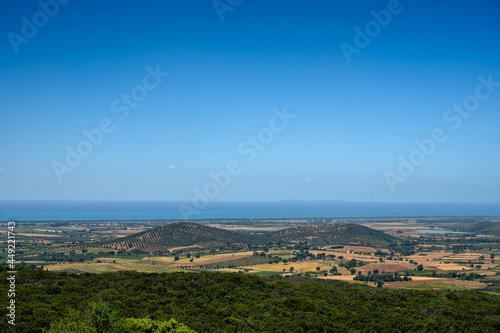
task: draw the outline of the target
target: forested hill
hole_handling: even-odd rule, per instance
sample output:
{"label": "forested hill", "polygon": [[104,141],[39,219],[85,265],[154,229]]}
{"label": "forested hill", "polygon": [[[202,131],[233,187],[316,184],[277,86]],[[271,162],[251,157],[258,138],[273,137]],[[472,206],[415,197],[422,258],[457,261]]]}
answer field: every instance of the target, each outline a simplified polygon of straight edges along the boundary
{"label": "forested hill", "polygon": [[288,241],[304,241],[312,243],[316,245],[339,244],[352,244],[367,245],[379,247],[383,247],[387,246],[397,238],[380,231],[376,230],[357,224],[328,224],[330,225],[306,226],[296,227],[274,232],[272,236],[273,240]]}
{"label": "forested hill", "polygon": [[500,236],[500,222],[484,221],[479,222],[469,223],[459,223],[450,227],[454,230],[464,232],[469,232],[477,234],[482,234],[489,235]]}
{"label": "forested hill", "polygon": [[151,252],[172,250],[178,248],[194,248],[198,250],[205,249],[246,245],[251,244],[261,244],[269,240],[259,236],[246,234],[202,225],[188,222],[179,222],[181,223],[170,224],[145,231],[118,239],[107,241],[101,244],[107,247],[122,250],[129,250],[138,249]]}
{"label": "forested hill", "polygon": [[348,244],[369,245],[379,247],[383,247],[388,245],[397,238],[375,230],[356,224],[339,224],[315,226],[295,227],[263,235],[254,235],[221,229],[188,222],[183,222],[166,225],[121,238],[106,241],[95,245],[120,250],[132,250],[137,249],[154,253],[183,249],[192,249],[196,251],[223,247],[236,249],[250,244],[255,245],[281,242],[282,243],[303,241],[316,245],[339,244]]}

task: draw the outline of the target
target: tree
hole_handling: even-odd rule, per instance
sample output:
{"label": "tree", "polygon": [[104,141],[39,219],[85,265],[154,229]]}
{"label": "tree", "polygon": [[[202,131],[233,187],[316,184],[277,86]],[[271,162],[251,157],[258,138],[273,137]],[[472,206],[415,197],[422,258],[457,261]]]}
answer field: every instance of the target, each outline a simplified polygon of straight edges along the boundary
{"label": "tree", "polygon": [[378,269],[374,269],[373,272],[373,274],[378,274],[379,272],[379,270]]}
{"label": "tree", "polygon": [[483,267],[481,265],[477,265],[475,266],[477,270],[479,270]]}
{"label": "tree", "polygon": [[174,259],[174,261],[178,261],[179,260],[179,256],[175,256]]}
{"label": "tree", "polygon": [[351,275],[354,275],[356,273],[356,269],[352,268],[350,270]]}
{"label": "tree", "polygon": [[492,263],[494,263],[495,254],[493,253],[491,253],[490,256]]}
{"label": "tree", "polygon": [[345,257],[342,256],[338,256],[338,259],[341,260]]}
{"label": "tree", "polygon": [[419,264],[416,269],[418,271],[422,271],[423,269],[423,265],[421,264]]}
{"label": "tree", "polygon": [[68,316],[52,324],[49,333],[78,332],[130,332],[130,328],[126,325],[125,321],[121,319],[120,313],[116,311],[112,311],[107,305],[101,301],[92,303],[83,315],[74,310],[71,310]]}
{"label": "tree", "polygon": [[147,333],[151,332],[194,333],[194,331],[182,324],[172,319],[168,321],[159,321],[148,318],[143,318],[139,319],[131,318],[123,319],[119,311],[112,311],[106,303],[99,301],[91,304],[85,313],[81,314],[74,310],[70,310],[69,315],[62,319],[52,324],[48,333],[65,333],[70,332],[93,333],[106,333],[111,332],[122,333]]}
{"label": "tree", "polygon": [[186,333],[196,333],[186,326],[180,323],[173,319],[171,319],[168,321],[161,321],[153,320],[149,318],[142,318],[140,319],[130,318],[125,320],[133,332],[141,333],[158,332],[158,333],[163,332]]}
{"label": "tree", "polygon": [[378,280],[377,283],[377,288],[382,288],[384,284],[384,281],[380,280]]}
{"label": "tree", "polygon": [[316,270],[319,272],[321,268],[318,266],[317,265]]}
{"label": "tree", "polygon": [[290,267],[289,271],[292,273],[293,273],[294,269],[294,267]]}

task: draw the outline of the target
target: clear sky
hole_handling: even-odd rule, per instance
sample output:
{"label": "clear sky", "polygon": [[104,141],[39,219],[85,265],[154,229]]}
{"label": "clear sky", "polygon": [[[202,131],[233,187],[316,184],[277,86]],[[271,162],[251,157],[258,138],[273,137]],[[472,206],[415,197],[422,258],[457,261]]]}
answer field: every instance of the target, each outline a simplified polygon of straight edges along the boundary
{"label": "clear sky", "polygon": [[[197,191],[216,200],[268,200],[427,201],[500,201],[500,1],[331,1],[183,0],[161,1],[66,1],[0,1],[0,199],[55,200],[191,200]],[[424,142],[420,149],[415,140]]]}

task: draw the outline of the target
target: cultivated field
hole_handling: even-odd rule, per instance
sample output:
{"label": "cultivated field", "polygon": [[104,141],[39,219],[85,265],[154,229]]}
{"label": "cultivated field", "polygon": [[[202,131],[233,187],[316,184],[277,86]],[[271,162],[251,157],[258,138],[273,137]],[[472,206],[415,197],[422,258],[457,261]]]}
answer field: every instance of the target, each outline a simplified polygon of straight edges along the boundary
{"label": "cultivated field", "polygon": [[[259,220],[242,222],[237,220],[204,221],[204,226],[191,223],[170,224],[160,221],[149,223],[143,221],[129,222],[63,223],[42,225],[22,225],[17,228],[17,243],[20,251],[18,260],[47,270],[74,273],[88,272],[97,273],[125,270],[148,272],[200,271],[205,270],[224,272],[245,272],[249,274],[260,274],[305,275],[319,278],[364,283],[352,279],[358,274],[366,275],[375,272],[379,274],[409,274],[413,281],[385,282],[383,287],[390,288],[458,289],[463,288],[482,288],[494,285],[499,281],[500,240],[493,235],[481,238],[479,232],[476,237],[438,234],[422,234],[416,229],[448,230],[454,226],[452,219],[419,218],[381,219],[340,220],[330,219],[330,223],[355,222],[379,231],[370,231],[356,225],[330,226],[325,225],[326,219]],[[366,246],[366,241],[385,246]],[[334,275],[332,269],[336,269],[342,275]],[[495,261],[490,258],[490,254],[497,255]],[[6,256],[5,243],[2,254]],[[386,233],[399,238],[387,237]],[[0,233],[5,233],[6,229],[0,229]],[[457,277],[449,278],[453,272]],[[345,244],[337,243],[340,238]],[[358,230],[364,238],[358,237]],[[488,230],[496,230],[490,225]],[[403,255],[400,250],[408,252]]]}

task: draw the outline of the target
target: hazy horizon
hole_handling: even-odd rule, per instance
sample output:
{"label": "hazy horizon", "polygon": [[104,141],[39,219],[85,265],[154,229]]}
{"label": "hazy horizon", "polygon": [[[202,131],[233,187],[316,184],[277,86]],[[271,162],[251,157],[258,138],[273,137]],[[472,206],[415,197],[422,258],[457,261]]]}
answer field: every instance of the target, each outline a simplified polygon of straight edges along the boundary
{"label": "hazy horizon", "polygon": [[271,202],[215,201],[203,206],[201,200],[194,203],[190,201],[180,202],[168,201],[100,201],[0,201],[0,221],[48,221],[55,220],[59,221],[90,220],[161,220],[168,219],[185,220],[231,218],[239,219],[244,218],[344,218],[399,217],[448,216],[471,216],[496,217],[500,216],[500,203],[435,203],[369,202],[323,201],[279,201]]}

